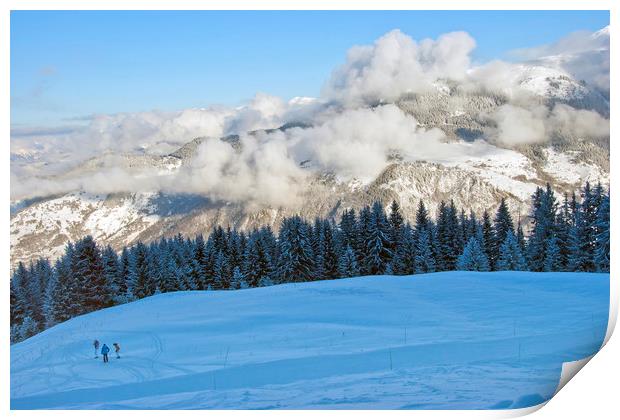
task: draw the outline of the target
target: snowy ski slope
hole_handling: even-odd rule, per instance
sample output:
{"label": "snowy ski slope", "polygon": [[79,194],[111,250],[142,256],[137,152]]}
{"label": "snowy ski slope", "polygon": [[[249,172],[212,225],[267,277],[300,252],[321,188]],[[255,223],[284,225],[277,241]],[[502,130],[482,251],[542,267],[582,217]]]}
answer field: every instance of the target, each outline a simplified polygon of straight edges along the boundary
{"label": "snowy ski slope", "polygon": [[[609,303],[609,274],[573,273],[449,272],[399,277],[379,276],[283,285],[264,288],[230,291],[171,293],[85,315],[59,325],[11,347],[11,408],[16,409],[202,409],[206,408],[229,409],[307,408],[316,409],[474,409],[527,407],[552,397],[559,380],[562,362],[583,358],[597,351],[606,333]],[[111,357],[108,366],[94,358],[92,344],[95,337],[109,346],[118,341],[122,348],[122,359]]]}

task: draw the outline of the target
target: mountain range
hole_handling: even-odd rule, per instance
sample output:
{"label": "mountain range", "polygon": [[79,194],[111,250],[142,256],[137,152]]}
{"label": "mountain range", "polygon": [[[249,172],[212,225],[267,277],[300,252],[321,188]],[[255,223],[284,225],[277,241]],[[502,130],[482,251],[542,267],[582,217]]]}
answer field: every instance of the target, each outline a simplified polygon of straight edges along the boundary
{"label": "mountain range", "polygon": [[[379,199],[387,208],[393,199],[399,201],[405,217],[411,221],[421,198],[433,214],[441,201],[454,200],[457,207],[480,214],[485,210],[494,211],[501,198],[506,199],[512,211],[526,224],[530,198],[536,187],[549,182],[558,193],[572,193],[587,181],[609,185],[609,130],[593,134],[574,124],[573,114],[561,114],[567,108],[570,112],[591,111],[603,119],[609,118],[609,100],[607,94],[564,71],[559,64],[569,62],[569,58],[556,56],[511,66],[510,86],[517,86],[520,93],[489,87],[462,88],[449,80],[437,80],[434,90],[421,93],[405,93],[397,100],[367,104],[366,108],[395,107],[420,128],[427,130],[439,129],[444,135],[440,142],[457,147],[466,153],[418,157],[395,150],[391,151],[382,170],[372,177],[343,176],[318,164],[312,157],[298,159],[297,166],[311,173],[295,205],[264,205],[189,192],[166,191],[157,189],[128,192],[99,192],[75,190],[11,201],[11,264],[44,256],[53,259],[62,253],[67,242],[91,234],[99,243],[108,244],[118,250],[137,241],[147,242],[165,236],[205,234],[218,224],[246,230],[269,224],[276,232],[283,217],[298,213],[309,219],[320,216],[337,218],[344,209],[361,207]],[[49,176],[48,180],[61,180],[92,175],[113,162],[116,167],[139,178],[152,174],[172,176],[192,165],[209,136],[188,139],[183,146],[165,153],[134,151],[121,154],[110,151]],[[502,121],[496,116],[516,105],[522,109],[545,113],[563,124],[545,127],[544,141],[503,141],[501,135]],[[317,124],[311,119],[290,119],[276,128],[226,134],[219,139],[238,152],[244,148],[244,138],[297,132]],[[11,154],[12,165],[31,161],[30,151],[16,150]],[[521,92],[527,92],[527,102],[520,98]]]}

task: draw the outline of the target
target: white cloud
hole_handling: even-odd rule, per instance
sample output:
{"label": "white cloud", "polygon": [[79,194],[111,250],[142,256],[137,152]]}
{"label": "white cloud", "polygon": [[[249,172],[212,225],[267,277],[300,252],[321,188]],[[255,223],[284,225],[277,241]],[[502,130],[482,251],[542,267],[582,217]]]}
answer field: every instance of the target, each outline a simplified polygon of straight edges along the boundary
{"label": "white cloud", "polygon": [[557,104],[554,108],[549,117],[549,124],[553,130],[562,131],[578,137],[595,138],[606,137],[610,135],[610,122],[606,119],[596,112],[585,110],[577,110],[567,105]]}
{"label": "white cloud", "polygon": [[469,54],[475,48],[475,41],[466,32],[455,32],[442,35],[436,40],[427,39],[418,43],[410,37],[398,30],[394,30],[379,38],[373,45],[352,47],[348,52],[346,63],[335,70],[323,90],[323,97],[341,102],[348,106],[356,106],[386,101],[394,101],[404,93],[418,93],[433,90],[433,83],[439,79],[460,80],[464,78],[470,64]]}
{"label": "white cloud", "polygon": [[497,128],[491,130],[491,137],[495,139],[497,143],[505,145],[516,145],[536,143],[542,142],[546,140],[546,134],[544,121],[546,110],[543,106],[530,110],[507,104],[499,107],[492,117],[497,125]]}
{"label": "white cloud", "polygon": [[596,112],[587,110],[578,110],[564,104],[557,104],[550,110],[546,107],[541,105],[535,106],[531,105],[527,108],[510,104],[504,104],[488,117],[496,124],[487,130],[487,135],[497,143],[505,146],[541,143],[546,142],[552,137],[553,133],[559,132],[580,138],[599,138],[609,136],[609,121]]}

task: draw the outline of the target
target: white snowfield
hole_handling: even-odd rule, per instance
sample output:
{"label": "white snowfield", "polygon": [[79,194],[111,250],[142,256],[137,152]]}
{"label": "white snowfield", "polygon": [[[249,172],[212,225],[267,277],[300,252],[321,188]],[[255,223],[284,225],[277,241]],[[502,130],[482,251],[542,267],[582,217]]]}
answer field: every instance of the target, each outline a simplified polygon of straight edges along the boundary
{"label": "white snowfield", "polygon": [[[11,348],[11,409],[464,409],[502,409],[532,406],[550,398],[558,385],[562,363],[591,355],[599,349],[606,331],[609,306],[609,274],[502,272],[486,273],[450,272],[411,276],[378,276],[283,285],[234,291],[169,293],[82,316],[54,327]],[[109,365],[94,357],[93,339],[112,347],[113,342],[121,343],[121,360],[112,351]]]}

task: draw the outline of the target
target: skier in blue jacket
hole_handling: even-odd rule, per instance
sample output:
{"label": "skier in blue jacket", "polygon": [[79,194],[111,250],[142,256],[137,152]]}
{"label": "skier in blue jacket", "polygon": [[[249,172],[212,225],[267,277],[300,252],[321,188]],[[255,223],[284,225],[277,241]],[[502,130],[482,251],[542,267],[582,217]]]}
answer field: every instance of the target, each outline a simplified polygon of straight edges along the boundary
{"label": "skier in blue jacket", "polygon": [[101,351],[101,353],[103,356],[103,362],[106,363],[108,362],[108,354],[110,350],[107,344],[103,344]]}

